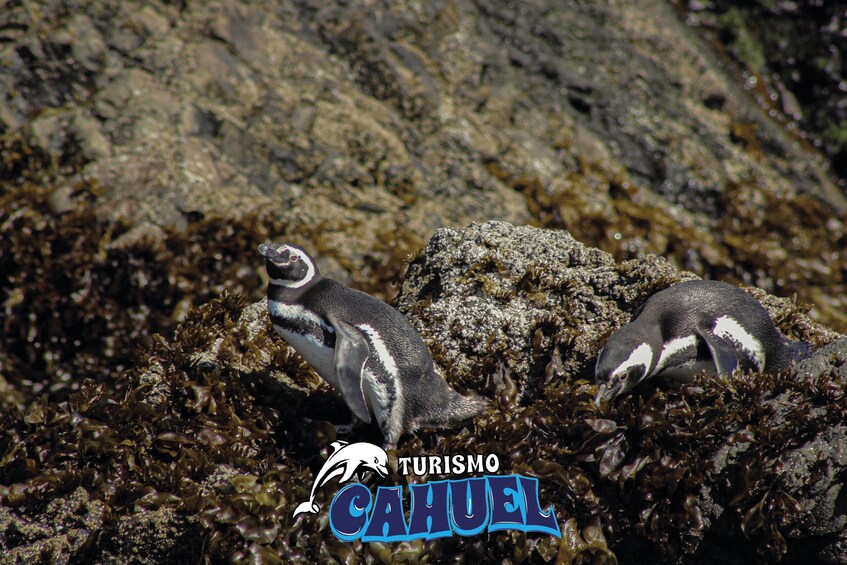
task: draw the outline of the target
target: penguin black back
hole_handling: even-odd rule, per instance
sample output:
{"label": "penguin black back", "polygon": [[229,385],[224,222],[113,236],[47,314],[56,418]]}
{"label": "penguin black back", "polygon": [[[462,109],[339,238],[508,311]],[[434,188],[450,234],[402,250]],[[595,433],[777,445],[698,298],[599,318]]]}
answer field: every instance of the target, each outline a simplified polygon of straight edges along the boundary
{"label": "penguin black back", "polygon": [[609,339],[599,353],[594,374],[598,385],[596,401],[608,400],[632,390],[638,383],[658,375],[687,380],[704,369],[721,374],[731,374],[735,368],[771,372],[790,367],[793,362],[811,353],[807,344],[787,340],[777,330],[767,312],[761,304],[740,288],[718,281],[696,280],[680,283],[656,293],[637,311],[632,321],[618,329]]}

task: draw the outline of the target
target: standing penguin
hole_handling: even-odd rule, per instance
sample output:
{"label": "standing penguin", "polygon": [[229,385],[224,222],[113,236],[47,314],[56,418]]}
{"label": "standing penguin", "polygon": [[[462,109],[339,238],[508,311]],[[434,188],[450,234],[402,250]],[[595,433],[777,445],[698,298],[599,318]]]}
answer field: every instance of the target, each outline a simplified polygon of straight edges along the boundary
{"label": "standing penguin", "polygon": [[291,244],[267,242],[259,246],[259,252],[266,258],[266,268],[270,279],[267,291],[269,314],[274,328],[314,369],[326,381],[339,391],[356,419],[369,424],[373,412],[384,436],[386,449],[395,448],[402,433],[425,427],[443,428],[482,413],[488,402],[479,396],[464,397],[451,388],[437,370],[427,347],[409,321],[391,306],[365,293],[352,289],[321,275],[312,257],[304,249]]}
{"label": "standing penguin", "polygon": [[812,350],[807,343],[790,341],[782,336],[761,304],[740,288],[720,281],[694,280],[680,283],[656,293],[636,313],[633,320],[613,333],[599,353],[595,369],[597,388],[595,403],[613,399],[632,390],[640,382],[661,375],[675,380],[689,381],[703,369],[728,376],[736,369],[771,372],[788,368],[796,361],[809,356]]}

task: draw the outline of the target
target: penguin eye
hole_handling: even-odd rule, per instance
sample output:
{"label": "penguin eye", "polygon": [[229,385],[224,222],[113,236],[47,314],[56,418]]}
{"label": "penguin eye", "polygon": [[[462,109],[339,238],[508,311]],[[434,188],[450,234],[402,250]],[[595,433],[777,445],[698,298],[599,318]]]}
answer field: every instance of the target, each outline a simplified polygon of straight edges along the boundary
{"label": "penguin eye", "polygon": [[297,254],[293,254],[290,256],[290,260],[293,264],[293,262],[297,262],[299,260],[299,256]]}

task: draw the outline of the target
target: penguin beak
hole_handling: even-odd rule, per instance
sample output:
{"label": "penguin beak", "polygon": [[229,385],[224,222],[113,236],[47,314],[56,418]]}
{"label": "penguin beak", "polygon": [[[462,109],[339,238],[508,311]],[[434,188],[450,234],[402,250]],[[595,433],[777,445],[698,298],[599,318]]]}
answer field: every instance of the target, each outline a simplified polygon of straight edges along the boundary
{"label": "penguin beak", "polygon": [[595,405],[599,407],[605,396],[607,392],[607,388],[605,384],[599,384],[597,387],[597,392],[594,398]]}
{"label": "penguin beak", "polygon": [[269,242],[264,242],[266,243],[263,243],[258,246],[258,250],[263,256],[268,257],[269,253],[273,249],[269,244]]}
{"label": "penguin beak", "polygon": [[597,392],[594,399],[594,403],[599,407],[602,403],[613,399],[617,397],[620,391],[621,386],[614,387],[610,387],[605,383],[601,383],[597,385]]}

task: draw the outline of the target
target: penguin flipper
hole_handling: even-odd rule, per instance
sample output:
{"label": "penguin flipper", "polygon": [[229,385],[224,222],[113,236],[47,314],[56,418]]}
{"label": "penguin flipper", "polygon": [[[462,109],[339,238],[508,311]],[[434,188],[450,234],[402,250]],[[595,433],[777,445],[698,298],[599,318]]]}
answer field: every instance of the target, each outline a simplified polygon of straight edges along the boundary
{"label": "penguin flipper", "polygon": [[336,373],[343,398],[355,417],[366,423],[371,423],[371,416],[365,400],[363,368],[370,352],[367,341],[355,327],[342,321],[329,317],[329,321],[336,332],[336,343],[334,360]]}
{"label": "penguin flipper", "polygon": [[717,369],[718,374],[729,376],[738,366],[738,358],[735,350],[727,341],[713,333],[710,329],[702,328],[698,328],[697,333],[706,343],[711,353],[712,357]]}

